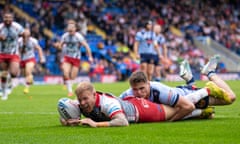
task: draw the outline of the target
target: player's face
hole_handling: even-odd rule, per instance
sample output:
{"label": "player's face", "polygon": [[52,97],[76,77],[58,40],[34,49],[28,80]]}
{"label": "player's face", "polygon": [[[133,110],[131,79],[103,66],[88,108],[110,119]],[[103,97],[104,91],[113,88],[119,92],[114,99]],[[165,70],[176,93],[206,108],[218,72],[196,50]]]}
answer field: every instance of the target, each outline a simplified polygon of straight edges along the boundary
{"label": "player's face", "polygon": [[151,30],[152,28],[152,24],[147,24],[146,27],[147,30]]}
{"label": "player's face", "polygon": [[76,33],[76,28],[74,26],[70,25],[69,27],[68,25],[67,31],[68,29],[68,33],[71,35],[74,35],[75,31]]}
{"label": "player's face", "polygon": [[154,32],[158,34],[161,33],[161,26],[159,25],[155,25],[154,28]]}
{"label": "player's face", "polygon": [[150,86],[149,82],[145,83],[146,82],[139,82],[141,83],[137,83],[133,85],[131,85],[131,87],[133,91],[133,93],[135,97],[139,97],[143,98],[148,99],[148,98],[150,95]]}
{"label": "player's face", "polygon": [[85,112],[90,113],[93,109],[95,105],[96,100],[95,93],[96,92],[89,91],[85,91],[83,92],[77,96],[78,98],[79,104],[81,109]]}
{"label": "player's face", "polygon": [[12,21],[13,21],[13,17],[12,14],[5,14],[3,18],[3,20],[6,26],[7,24],[8,26],[11,25]]}

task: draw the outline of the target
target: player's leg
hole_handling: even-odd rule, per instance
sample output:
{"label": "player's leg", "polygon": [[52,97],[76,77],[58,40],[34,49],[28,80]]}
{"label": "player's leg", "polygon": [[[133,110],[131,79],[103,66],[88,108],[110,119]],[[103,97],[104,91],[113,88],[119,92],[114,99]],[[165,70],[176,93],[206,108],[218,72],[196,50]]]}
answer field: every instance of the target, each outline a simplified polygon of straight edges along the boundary
{"label": "player's leg", "polygon": [[4,68],[4,65],[7,65],[3,62],[0,62],[0,80],[1,78],[0,83],[0,98],[2,95],[2,74],[5,70],[7,68]]}
{"label": "player's leg", "polygon": [[171,120],[174,115],[176,115],[176,114],[178,110],[178,109],[176,106],[175,108],[165,105],[162,104],[165,114],[165,120],[167,121]]}
{"label": "player's leg", "polygon": [[2,93],[2,100],[7,100],[8,99],[7,88],[7,79],[8,71],[4,70],[5,71],[2,71],[1,75],[1,79]]}
{"label": "player's leg", "polygon": [[161,81],[161,72],[162,68],[160,64],[156,66],[155,67],[155,81]]}
{"label": "player's leg", "polygon": [[68,96],[73,96],[72,86],[73,82],[76,78],[78,74],[79,70],[79,67],[73,66],[72,65],[71,75],[70,79],[72,80],[71,83],[70,87],[69,88],[69,92]]}
{"label": "player's leg", "polygon": [[180,64],[180,69],[179,74],[181,78],[185,80],[187,85],[194,85],[195,81],[191,70],[190,65],[188,61],[189,60],[184,59],[186,60],[183,60]]}
{"label": "player's leg", "polygon": [[155,65],[153,64],[147,64],[147,76],[149,81],[153,80],[152,79],[152,78],[154,71]]}
{"label": "player's leg", "polygon": [[32,86],[33,82],[33,77],[32,72],[34,68],[35,64],[34,62],[30,61],[26,63],[25,68],[25,72],[24,70],[25,74],[24,73],[25,77],[25,85],[24,92],[25,94],[29,93],[29,88],[31,84]]}
{"label": "player's leg", "polygon": [[144,72],[146,75],[147,73],[147,64],[148,63],[144,62],[140,64],[140,70]]}
{"label": "player's leg", "polygon": [[72,88],[71,83],[70,75],[71,71],[72,64],[71,66],[71,64],[67,62],[63,62],[62,64],[63,76],[64,83],[66,86],[68,90],[68,93],[70,93]]}
{"label": "player's leg", "polygon": [[184,117],[183,119],[191,119],[193,118],[196,119],[194,118],[199,119],[212,119],[214,116],[215,110],[214,112],[214,107],[208,107],[204,109],[196,109],[193,111],[192,112],[192,113]]}
{"label": "player's leg", "polygon": [[227,96],[229,97],[230,101],[225,101],[217,99],[210,98],[210,104],[213,105],[224,105],[233,103],[235,101],[236,97],[235,93],[232,90],[226,82],[219,77],[216,73],[216,69],[220,56],[218,55],[214,55],[216,56],[211,57],[209,61],[203,68],[201,72],[203,74],[207,76],[208,76],[209,80],[210,80],[216,84],[218,86],[227,92],[228,95]]}
{"label": "player's leg", "polygon": [[[11,61],[9,64],[9,72],[13,80],[15,78],[19,75],[19,62],[17,61]],[[8,72],[5,72],[2,77],[2,85],[3,93],[2,100],[7,100],[8,98],[8,90],[7,92],[8,88],[8,82],[7,80]]]}

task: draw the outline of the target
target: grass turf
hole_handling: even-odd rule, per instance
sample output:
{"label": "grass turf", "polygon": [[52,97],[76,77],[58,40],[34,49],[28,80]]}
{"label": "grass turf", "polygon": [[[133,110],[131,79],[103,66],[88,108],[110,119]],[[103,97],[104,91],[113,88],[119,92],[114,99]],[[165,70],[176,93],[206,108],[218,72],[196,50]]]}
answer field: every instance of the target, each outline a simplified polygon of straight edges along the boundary
{"label": "grass turf", "polygon": [[[240,113],[239,111],[240,103],[238,99],[234,104],[227,106],[219,106],[215,108],[216,113],[214,119],[210,120],[190,120],[175,122],[132,124],[128,127],[100,128],[91,128],[86,126],[72,127],[67,127],[61,126],[58,120],[57,105],[58,98],[66,97],[66,92],[61,85],[43,85],[39,86],[31,86],[30,94],[26,95],[22,94],[23,86],[18,86],[9,97],[7,101],[0,101],[0,144],[39,144],[68,143],[86,143],[90,144],[95,143],[100,143],[104,144],[109,143],[115,143],[124,144],[128,143],[147,144],[154,144],[158,143],[171,144],[187,144],[196,144],[227,143],[239,143],[240,130]],[[118,95],[124,90],[128,88],[128,82],[118,82],[120,83],[108,84],[95,83],[96,90],[105,91]],[[238,90],[240,83],[240,81],[229,81],[227,82],[238,96],[240,93]],[[168,82],[167,85],[175,86],[184,83],[180,82]],[[203,86],[204,82],[197,82],[197,86]]]}

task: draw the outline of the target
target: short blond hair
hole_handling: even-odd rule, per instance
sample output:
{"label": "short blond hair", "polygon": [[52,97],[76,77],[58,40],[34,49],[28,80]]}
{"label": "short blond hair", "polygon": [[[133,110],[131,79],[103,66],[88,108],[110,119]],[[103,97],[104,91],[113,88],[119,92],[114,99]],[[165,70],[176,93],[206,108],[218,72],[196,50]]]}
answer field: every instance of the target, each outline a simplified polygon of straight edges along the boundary
{"label": "short blond hair", "polygon": [[77,96],[81,94],[81,93],[85,91],[89,91],[94,92],[95,90],[94,86],[89,82],[86,81],[84,82],[79,83],[75,91],[75,93]]}

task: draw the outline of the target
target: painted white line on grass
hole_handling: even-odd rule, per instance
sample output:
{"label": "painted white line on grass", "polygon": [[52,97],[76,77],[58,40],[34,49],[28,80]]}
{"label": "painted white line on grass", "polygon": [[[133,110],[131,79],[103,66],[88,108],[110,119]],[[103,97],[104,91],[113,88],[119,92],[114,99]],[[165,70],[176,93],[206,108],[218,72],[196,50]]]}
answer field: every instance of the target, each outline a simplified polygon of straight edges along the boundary
{"label": "painted white line on grass", "polygon": [[8,115],[17,114],[29,114],[29,115],[33,114],[46,115],[54,115],[58,113],[56,112],[0,112],[0,114]]}

